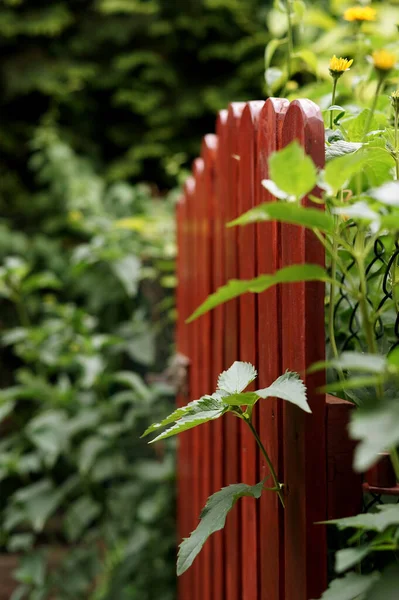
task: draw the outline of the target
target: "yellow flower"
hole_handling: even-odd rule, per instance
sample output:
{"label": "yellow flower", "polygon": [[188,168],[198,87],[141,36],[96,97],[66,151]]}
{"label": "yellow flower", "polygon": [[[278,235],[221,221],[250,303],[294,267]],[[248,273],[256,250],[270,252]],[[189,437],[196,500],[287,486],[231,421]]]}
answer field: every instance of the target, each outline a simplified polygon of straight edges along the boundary
{"label": "yellow flower", "polygon": [[333,77],[336,76],[341,76],[344,72],[349,70],[353,62],[354,59],[338,58],[334,55],[330,60],[329,69],[330,73]]}
{"label": "yellow flower", "polygon": [[352,22],[375,21],[377,13],[376,10],[368,6],[362,7],[364,6],[356,6],[349,8],[345,11],[343,16],[345,20]]}
{"label": "yellow flower", "polygon": [[373,64],[376,70],[383,72],[387,72],[391,70],[395,66],[396,62],[396,58],[395,54],[383,49],[372,52],[374,53],[372,55]]}

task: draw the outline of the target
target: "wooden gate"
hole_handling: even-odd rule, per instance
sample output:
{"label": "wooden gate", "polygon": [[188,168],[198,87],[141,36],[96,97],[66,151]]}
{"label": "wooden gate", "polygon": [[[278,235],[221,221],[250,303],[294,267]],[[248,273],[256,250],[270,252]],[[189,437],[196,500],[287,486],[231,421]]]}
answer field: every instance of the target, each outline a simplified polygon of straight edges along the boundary
{"label": "wooden gate", "polygon": [[[324,373],[308,376],[306,369],[313,361],[324,359],[324,285],[318,282],[286,284],[258,295],[250,294],[229,302],[186,326],[185,320],[208,295],[232,278],[249,279],[259,274],[272,273],[283,266],[306,262],[324,265],[324,250],[311,231],[291,225],[280,225],[272,222],[227,229],[224,224],[253,206],[274,199],[260,183],[268,176],[268,160],[271,154],[297,138],[318,167],[324,166],[324,125],[318,106],[307,100],[269,99],[265,102],[233,103],[218,115],[215,135],[205,135],[200,156],[196,161],[177,210],[178,234],[178,351],[190,358],[189,393],[178,401],[184,403],[214,390],[218,374],[237,360],[249,361],[259,369],[258,388],[266,387],[287,369],[300,372],[307,386],[312,415],[308,415],[288,403],[272,400],[259,402],[255,416],[262,440],[286,487],[286,508],[282,511],[275,494],[265,492],[259,502],[244,497],[229,515],[225,530],[212,536],[191,568],[179,580],[179,600],[306,600],[318,598],[327,585],[327,548],[325,527],[316,523],[336,514],[337,494],[332,492],[353,479],[350,470],[351,445],[345,440],[331,455],[328,434],[330,421],[339,430],[348,414],[334,398],[330,404],[315,390],[323,384]],[[254,484],[266,476],[268,467],[259,456],[253,441],[239,421],[228,415],[222,419],[181,435],[178,456],[178,517],[180,538],[187,537],[197,524],[199,514],[209,495],[226,485],[239,482]],[[354,511],[360,500],[360,484],[358,493],[351,496]],[[343,457],[337,469],[336,453]]]}

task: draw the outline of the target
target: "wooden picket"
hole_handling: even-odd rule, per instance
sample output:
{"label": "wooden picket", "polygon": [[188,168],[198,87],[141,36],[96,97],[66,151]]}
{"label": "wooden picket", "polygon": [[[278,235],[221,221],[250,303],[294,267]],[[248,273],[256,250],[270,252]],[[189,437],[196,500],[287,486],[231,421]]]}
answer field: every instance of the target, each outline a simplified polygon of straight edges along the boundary
{"label": "wooden picket", "polygon": [[[258,295],[249,294],[218,308],[190,324],[185,324],[186,318],[209,294],[232,278],[250,279],[260,273],[272,273],[282,266],[305,262],[324,264],[324,250],[311,232],[298,227],[270,222],[238,228],[226,228],[226,223],[257,204],[274,200],[260,182],[268,177],[268,160],[271,154],[296,138],[319,167],[324,166],[324,126],[318,107],[307,99],[290,103],[283,99],[269,99],[265,102],[234,103],[217,115],[216,134],[204,136],[200,157],[195,162],[177,210],[178,274],[178,306],[177,347],[190,361],[188,395],[178,397],[179,404],[215,390],[218,374],[237,360],[249,361],[258,368],[258,386],[265,387],[287,369],[300,372],[306,381],[312,416],[277,400],[259,402],[255,417],[260,434],[285,486],[286,508],[282,509],[275,494],[264,493],[259,503],[247,498],[228,516],[225,530],[212,536],[191,568],[179,581],[179,600],[309,600],[320,596],[327,584],[327,553],[325,528],[315,523],[333,515],[341,506],[335,484],[349,485],[353,493],[351,509],[355,512],[361,498],[359,481],[352,479],[349,468],[352,445],[341,444],[341,453],[335,462],[337,449],[332,434],[345,422],[348,407],[318,394],[317,390],[323,383],[323,374],[308,376],[305,367],[324,357],[324,287],[316,282],[283,285]],[[179,536],[186,537],[194,528],[207,497],[225,485],[241,482],[252,484],[267,476],[268,471],[251,438],[238,420],[227,417],[180,436],[178,458],[178,512]]]}

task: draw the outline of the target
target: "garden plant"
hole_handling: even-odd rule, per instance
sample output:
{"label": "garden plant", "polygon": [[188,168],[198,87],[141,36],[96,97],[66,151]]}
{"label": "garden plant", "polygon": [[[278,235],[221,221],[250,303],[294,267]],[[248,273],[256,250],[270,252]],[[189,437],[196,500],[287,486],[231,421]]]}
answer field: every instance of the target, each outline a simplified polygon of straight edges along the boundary
{"label": "garden plant", "polygon": [[[319,280],[326,283],[326,327],[328,334],[327,361],[307,366],[309,370],[328,369],[328,382],[323,391],[339,394],[357,405],[351,416],[349,435],[357,444],[352,468],[362,473],[379,461],[384,452],[389,452],[397,481],[399,477],[399,414],[398,385],[399,381],[398,294],[399,168],[398,123],[399,117],[396,26],[389,28],[389,20],[397,22],[398,12],[394,3],[349,6],[343,2],[331,2],[332,15],[322,11],[323,4],[311,7],[300,2],[275,3],[269,22],[277,35],[266,48],[266,81],[272,94],[312,98],[318,102],[325,118],[326,167],[319,171],[298,143],[294,142],[270,157],[269,165],[270,178],[261,183],[275,197],[274,201],[257,206],[226,225],[232,227],[273,220],[310,229],[325,249],[326,268],[315,265],[293,265],[248,281],[232,280],[212,294],[189,318],[188,323],[221,304],[246,293],[260,293],[274,285],[306,280]],[[399,525],[399,508],[397,504],[380,505],[372,512],[334,521],[331,525],[352,532],[348,545],[337,552],[335,563],[336,577],[323,595],[324,600],[365,600],[395,598],[399,587],[399,570],[397,564]],[[211,514],[218,527],[223,525],[225,505],[218,507],[211,496],[202,514],[199,526],[181,546],[178,564],[179,572],[186,563],[186,550],[190,551]],[[174,415],[178,422],[165,435],[177,433],[186,425],[194,427],[201,416],[191,412]],[[330,52],[335,45],[338,51],[332,56],[325,56],[323,77],[317,54]],[[326,31],[325,35],[315,37],[320,28]],[[311,83],[312,74],[321,79]]]}

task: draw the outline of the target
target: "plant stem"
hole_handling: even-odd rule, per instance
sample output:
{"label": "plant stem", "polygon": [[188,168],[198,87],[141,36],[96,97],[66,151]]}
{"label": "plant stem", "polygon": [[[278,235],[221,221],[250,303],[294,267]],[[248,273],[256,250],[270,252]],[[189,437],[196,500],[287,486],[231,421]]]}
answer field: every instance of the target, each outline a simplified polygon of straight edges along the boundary
{"label": "plant stem", "polygon": [[396,176],[396,180],[399,180],[399,170],[398,141],[398,111],[395,107],[394,116],[394,134],[395,156]]}
{"label": "plant stem", "polygon": [[244,418],[244,420],[250,429],[268,465],[275,487],[280,500],[283,507],[285,507],[283,496],[281,490],[282,486],[279,481],[273,465],[269,456],[261,441],[257,432],[249,418]]}
{"label": "plant stem", "polygon": [[292,62],[293,42],[293,32],[291,18],[291,0],[286,0],[287,24],[288,27],[287,32],[287,81],[289,81],[291,76],[292,67],[291,60]]}
{"label": "plant stem", "polygon": [[329,312],[329,333],[330,341],[333,352],[335,358],[338,358],[338,351],[335,338],[334,319],[335,297],[336,287],[335,283],[337,271],[337,263],[336,256],[338,249],[338,245],[337,240],[334,236],[333,243],[331,261],[331,277],[332,281],[330,285]]}
{"label": "plant stem", "polygon": [[[332,106],[335,105],[336,91],[338,77],[334,77],[333,80],[333,84],[332,99],[331,104]],[[333,129],[333,112],[331,109],[330,114],[330,129]]]}
{"label": "plant stem", "polygon": [[362,316],[363,325],[364,331],[365,329],[367,343],[370,353],[375,354],[377,353],[377,350],[372,324],[369,318],[369,313],[367,305],[367,285],[365,273],[363,257],[360,258],[356,256],[357,265],[358,265],[360,285],[360,294],[359,303]]}
{"label": "plant stem", "polygon": [[395,448],[391,450],[390,455],[391,460],[395,473],[397,482],[399,482],[399,457],[396,448]]}
{"label": "plant stem", "polygon": [[370,126],[373,118],[377,103],[380,92],[384,83],[384,77],[380,76],[376,90],[373,100],[373,102],[367,120],[362,140],[363,143],[369,131]]}

